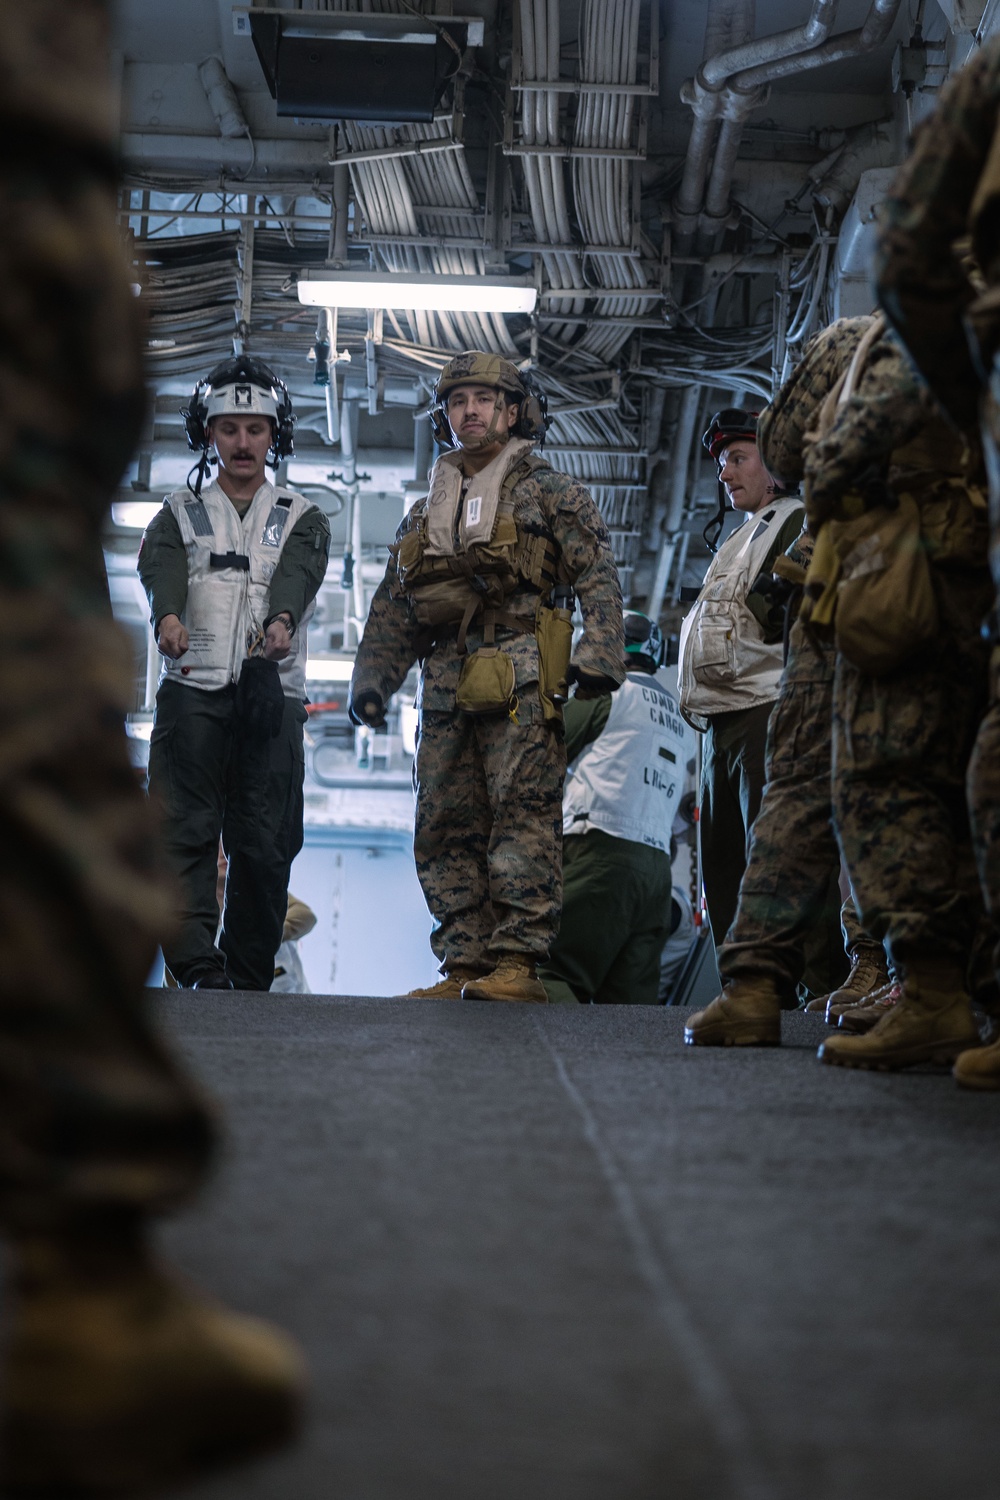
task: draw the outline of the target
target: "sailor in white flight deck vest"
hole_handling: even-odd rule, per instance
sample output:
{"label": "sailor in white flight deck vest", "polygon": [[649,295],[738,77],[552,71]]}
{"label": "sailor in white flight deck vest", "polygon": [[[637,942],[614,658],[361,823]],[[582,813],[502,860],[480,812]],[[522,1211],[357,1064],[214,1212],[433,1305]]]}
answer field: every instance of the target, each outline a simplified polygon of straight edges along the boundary
{"label": "sailor in white flight deck vest", "polygon": [[[291,454],[293,418],[288,390],[265,364],[243,356],[220,366],[196,386],[186,417],[189,445],[200,454],[195,485],[169,495],[144,535],[138,563],[163,664],[157,696],[149,766],[149,791],[164,807],[166,849],[183,888],[179,930],[163,943],[166,965],[181,987],[269,990],[286,911],[289,870],[303,837],[303,808],[306,628],[327,564],[330,525],[324,513],[302,496],[271,484],[264,468]],[[217,859],[220,836],[229,861],[221,931],[218,942]],[[213,455],[219,462],[218,479],[202,488]]]}
{"label": "sailor in white flight deck vest", "polygon": [[676,699],[657,676],[664,654],[664,639],[656,623],[637,611],[624,612],[627,676],[616,694],[565,705],[564,716],[569,767],[563,801],[563,907],[559,935],[539,973],[552,1002],[658,1004],[661,953],[671,931],[671,835],[694,750],[694,735],[680,714]]}

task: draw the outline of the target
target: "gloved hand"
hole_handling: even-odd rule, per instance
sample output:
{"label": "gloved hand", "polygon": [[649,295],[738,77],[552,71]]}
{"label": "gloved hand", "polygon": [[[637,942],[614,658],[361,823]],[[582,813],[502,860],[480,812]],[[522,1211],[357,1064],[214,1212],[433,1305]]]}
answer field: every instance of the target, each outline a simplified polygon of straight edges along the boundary
{"label": "gloved hand", "polygon": [[284,695],[276,662],[260,657],[252,657],[244,660],[237,686],[235,702],[236,715],[243,733],[248,740],[263,740],[274,737],[280,732],[284,711]]}
{"label": "gloved hand", "polygon": [[603,675],[584,672],[571,662],[566,671],[565,680],[568,687],[576,686],[575,697],[583,702],[610,694],[617,690],[619,683],[614,679]]}
{"label": "gloved hand", "polygon": [[354,724],[360,727],[380,728],[386,726],[385,705],[380,694],[372,690],[359,694],[356,699],[353,695],[349,698],[348,709],[349,717]]}

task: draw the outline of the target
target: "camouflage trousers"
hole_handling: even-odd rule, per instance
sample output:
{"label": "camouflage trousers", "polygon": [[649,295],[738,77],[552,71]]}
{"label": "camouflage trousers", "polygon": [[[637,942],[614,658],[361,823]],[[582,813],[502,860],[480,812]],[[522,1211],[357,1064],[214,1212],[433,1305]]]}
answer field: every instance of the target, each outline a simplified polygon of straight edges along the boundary
{"label": "camouflage trousers", "polygon": [[903,977],[927,955],[953,958],[965,967],[983,916],[972,847],[965,793],[966,771],[987,695],[987,649],[980,636],[980,623],[990,603],[991,589],[987,569],[933,567],[932,572],[941,620],[937,641],[906,667],[884,678],[871,678],[838,655],[834,693],[834,812],[842,849],[865,927],[885,942],[894,967]]}
{"label": "camouflage trousers", "polygon": [[562,892],[562,791],[566,765],[563,738],[525,703],[518,725],[502,714],[472,716],[462,713],[423,712],[413,773],[417,800],[414,846],[417,874],[434,922],[431,945],[445,972],[456,966],[487,970],[505,957],[522,956],[539,962],[545,958],[558,930]]}
{"label": "camouflage trousers", "polygon": [[[991,688],[989,708],[979,728],[967,775],[967,791],[976,861],[982,894],[995,936],[1000,933],[1000,647],[994,648],[990,670]],[[994,956],[995,973],[1000,980],[1000,944]]]}
{"label": "camouflage trousers", "polygon": [[[747,866],[741,884],[736,915],[717,958],[722,981],[761,976],[771,977],[792,1001],[800,981],[817,994],[833,990],[846,975],[847,967],[841,931],[840,855],[832,822],[830,745],[833,701],[834,651],[812,641],[798,621],[791,631],[788,657],[768,728],[764,794],[751,832]],[[856,942],[865,940],[863,932],[851,931]]]}
{"label": "camouflage trousers", "polygon": [[[82,1219],[165,1208],[188,1191],[203,1172],[212,1133],[203,1103],[155,1036],[145,1013],[142,986],[174,902],[163,876],[151,816],[127,753],[123,714],[133,703],[135,668],[129,645],[111,619],[99,536],[108,501],[138,433],[144,405],[137,310],[117,237],[110,158],[53,119],[37,121],[42,87],[23,117],[0,99],[6,135],[22,143],[0,166],[0,626],[7,647],[0,659],[0,1221],[8,1232],[62,1227]],[[75,79],[80,95],[100,98],[107,41],[95,0],[74,0],[72,7],[39,0],[27,8],[5,7],[0,39],[0,70],[22,83],[25,67]]]}

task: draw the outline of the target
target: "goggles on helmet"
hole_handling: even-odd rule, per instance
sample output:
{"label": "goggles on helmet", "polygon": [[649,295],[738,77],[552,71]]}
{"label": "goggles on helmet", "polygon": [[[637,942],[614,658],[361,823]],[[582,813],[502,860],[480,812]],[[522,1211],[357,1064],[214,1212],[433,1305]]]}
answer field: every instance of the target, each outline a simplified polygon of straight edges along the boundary
{"label": "goggles on helmet", "polygon": [[717,462],[722,451],[733,441],[740,440],[756,442],[759,412],[735,408],[719,410],[712,418],[709,425],[702,437],[702,445]]}

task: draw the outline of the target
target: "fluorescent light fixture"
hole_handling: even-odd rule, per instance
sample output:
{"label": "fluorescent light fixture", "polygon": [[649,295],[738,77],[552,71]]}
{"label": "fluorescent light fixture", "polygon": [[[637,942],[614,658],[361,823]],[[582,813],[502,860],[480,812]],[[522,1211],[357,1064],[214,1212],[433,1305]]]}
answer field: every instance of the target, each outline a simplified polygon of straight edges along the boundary
{"label": "fluorescent light fixture", "polygon": [[331,682],[348,683],[351,679],[354,667],[354,660],[350,658],[342,658],[336,659],[311,657],[307,659],[305,675],[307,680],[317,682]]}
{"label": "fluorescent light fixture", "polygon": [[129,501],[112,503],[112,519],[116,525],[131,528],[145,529],[162,507],[162,498],[154,501]]}
{"label": "fluorescent light fixture", "polygon": [[533,279],[526,277],[479,276],[415,273],[351,272],[338,273],[324,270],[304,273],[297,284],[300,303],[324,308],[385,309],[482,313],[528,313],[534,310],[538,291]]}

